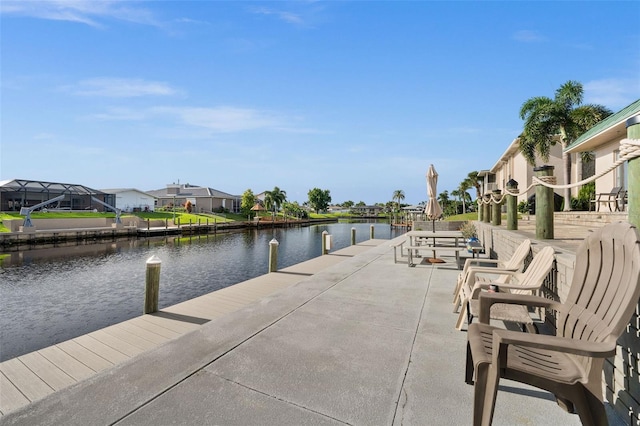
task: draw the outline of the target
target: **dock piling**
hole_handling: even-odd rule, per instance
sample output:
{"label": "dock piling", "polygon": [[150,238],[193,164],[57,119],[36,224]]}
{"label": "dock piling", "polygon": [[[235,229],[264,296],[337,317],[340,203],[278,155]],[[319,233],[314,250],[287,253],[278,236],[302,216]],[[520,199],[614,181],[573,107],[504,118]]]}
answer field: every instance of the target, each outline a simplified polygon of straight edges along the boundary
{"label": "dock piling", "polygon": [[161,266],[161,261],[157,256],[153,255],[146,262],[145,298],[143,314],[153,313],[158,311],[159,291],[160,274]]}
{"label": "dock piling", "polygon": [[269,243],[269,266],[268,273],[277,272],[278,256],[278,249],[279,243],[274,237]]}
{"label": "dock piling", "polygon": [[322,238],[322,247],[321,252],[322,250],[322,255],[326,255],[328,253],[327,246],[327,236],[329,235],[327,231],[326,230],[322,232],[321,240]]}
{"label": "dock piling", "polygon": [[375,233],[374,229],[375,229],[374,225],[370,225],[370,239],[374,239],[374,235]]}
{"label": "dock piling", "polygon": [[352,227],[351,230],[351,245],[356,245],[356,231],[355,227]]}

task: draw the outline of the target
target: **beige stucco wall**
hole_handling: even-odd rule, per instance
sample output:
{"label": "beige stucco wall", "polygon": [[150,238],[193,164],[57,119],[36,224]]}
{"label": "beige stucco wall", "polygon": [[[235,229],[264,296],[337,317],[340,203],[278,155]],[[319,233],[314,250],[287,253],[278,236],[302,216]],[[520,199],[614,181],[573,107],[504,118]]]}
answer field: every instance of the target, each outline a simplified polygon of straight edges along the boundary
{"label": "beige stucco wall", "polygon": [[[598,174],[607,169],[615,162],[614,151],[620,148],[619,140],[615,141],[612,141],[598,148],[598,150],[594,152],[596,164],[595,166],[596,174]],[[615,172],[610,172],[596,180],[596,185],[595,190],[596,194],[610,192],[612,188],[616,186],[616,177]]]}
{"label": "beige stucco wall", "polygon": [[[512,178],[518,182],[518,189],[521,191],[525,190],[532,182],[532,178],[534,175],[534,167],[530,165],[518,150],[513,155],[503,158],[499,166],[493,168],[496,175],[496,181],[498,189],[504,190],[508,181]],[[535,163],[539,165],[546,164],[554,166],[554,176],[556,176],[557,184],[564,184],[564,177],[562,157],[562,148],[559,143],[551,148],[549,159],[545,164],[539,157]],[[535,192],[532,188],[527,194],[521,194],[516,201],[520,202],[525,200]],[[562,195],[561,189],[555,191],[560,195]]]}

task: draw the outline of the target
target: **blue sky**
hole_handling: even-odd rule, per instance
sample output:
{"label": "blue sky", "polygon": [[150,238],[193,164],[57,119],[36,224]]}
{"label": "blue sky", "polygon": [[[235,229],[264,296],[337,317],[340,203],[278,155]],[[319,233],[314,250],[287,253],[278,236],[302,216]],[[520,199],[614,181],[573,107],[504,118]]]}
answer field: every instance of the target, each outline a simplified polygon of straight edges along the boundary
{"label": "blue sky", "polygon": [[175,182],[208,186],[237,195],[250,188],[256,193],[278,186],[287,192],[289,201],[305,202],[310,188],[330,189],[333,201],[387,202],[397,188],[403,190],[408,204],[427,200],[425,174],[432,162],[439,174],[438,192],[455,189],[470,171],[490,168],[523,128],[518,113],[523,101],[534,96],[553,96],[556,89],[569,79],[583,83],[586,103],[601,103],[616,112],[640,97],[640,2],[568,2],[300,1],[293,2],[145,1],[1,1],[0,6],[1,54],[0,177],[78,183],[97,188],[134,187],[143,190],[158,189]]}

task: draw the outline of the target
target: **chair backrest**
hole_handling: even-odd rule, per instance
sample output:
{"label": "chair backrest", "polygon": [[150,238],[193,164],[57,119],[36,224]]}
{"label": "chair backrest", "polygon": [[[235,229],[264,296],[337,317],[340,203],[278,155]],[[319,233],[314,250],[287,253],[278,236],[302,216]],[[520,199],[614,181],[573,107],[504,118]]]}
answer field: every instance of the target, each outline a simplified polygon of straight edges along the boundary
{"label": "chair backrest", "polygon": [[553,247],[547,246],[539,251],[533,258],[525,272],[517,276],[517,284],[528,287],[528,290],[511,290],[512,293],[530,293],[532,287],[541,287],[545,279],[553,267],[554,261],[555,259]]}
{"label": "chair backrest", "polygon": [[558,313],[557,335],[597,342],[616,340],[621,335],[628,323],[640,297],[640,234],[634,226],[624,222],[617,222],[594,231],[581,244],[576,253],[576,260],[573,278],[566,303],[569,309]]}
{"label": "chair backrest", "polygon": [[618,187],[613,187],[609,194],[611,196],[616,196],[621,192],[623,188],[620,186]]}
{"label": "chair backrest", "polygon": [[524,262],[530,251],[531,245],[531,239],[525,239],[516,249],[513,254],[509,260],[505,262],[504,267],[507,269],[515,269],[522,270]]}

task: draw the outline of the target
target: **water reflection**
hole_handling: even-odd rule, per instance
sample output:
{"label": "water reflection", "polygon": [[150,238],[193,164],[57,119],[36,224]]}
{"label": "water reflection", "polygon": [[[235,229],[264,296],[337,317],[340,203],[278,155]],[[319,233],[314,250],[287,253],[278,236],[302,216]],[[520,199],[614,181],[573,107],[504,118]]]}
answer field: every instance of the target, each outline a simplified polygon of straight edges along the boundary
{"label": "water reflection", "polygon": [[[356,228],[357,243],[369,239],[370,223],[340,223],[299,228],[264,230],[251,229],[244,232],[198,236],[121,240],[103,243],[31,250],[0,255],[0,360],[4,360],[54,344],[139,315],[142,311],[145,274],[145,260],[155,253],[162,261],[160,296],[160,309],[266,273],[268,266],[268,243],[274,236],[279,242],[279,269],[321,255],[321,233],[326,230],[333,235],[335,250],[350,245],[351,227]],[[393,238],[397,233],[387,224],[375,224],[375,237],[381,239]]]}

